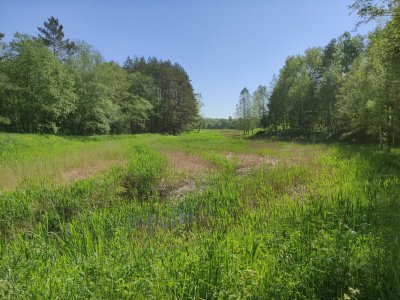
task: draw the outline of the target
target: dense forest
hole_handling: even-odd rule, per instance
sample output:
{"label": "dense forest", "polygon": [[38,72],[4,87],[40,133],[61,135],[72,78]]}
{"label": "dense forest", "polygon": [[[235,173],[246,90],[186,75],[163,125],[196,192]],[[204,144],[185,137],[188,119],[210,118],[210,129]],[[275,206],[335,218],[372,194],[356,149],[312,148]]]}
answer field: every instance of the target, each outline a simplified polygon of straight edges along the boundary
{"label": "dense forest", "polygon": [[39,133],[53,133],[83,135],[118,133],[156,132],[176,134],[192,127],[198,122],[199,103],[187,73],[180,65],[154,58],[147,59],[136,57],[132,59],[128,57],[123,67],[112,61],[105,61],[102,55],[85,42],[74,42],[64,38],[63,27],[56,18],[52,17],[45,22],[43,27],[38,27],[38,36],[33,36],[17,33],[9,43],[2,41],[4,34],[0,34],[0,130],[12,132]]}
{"label": "dense forest", "polygon": [[400,12],[399,0],[389,0],[374,4],[370,1],[357,0],[350,8],[359,15],[361,23],[379,19],[379,26],[367,36],[355,35],[346,32],[323,47],[308,48],[303,55],[289,56],[280,72],[273,80],[267,96],[261,91],[267,91],[262,86],[251,96],[246,87],[242,90],[237,108],[237,117],[245,134],[258,125],[266,128],[271,132],[288,134],[301,137],[317,136],[325,138],[336,138],[372,141],[393,146],[400,135],[399,125],[400,113]]}

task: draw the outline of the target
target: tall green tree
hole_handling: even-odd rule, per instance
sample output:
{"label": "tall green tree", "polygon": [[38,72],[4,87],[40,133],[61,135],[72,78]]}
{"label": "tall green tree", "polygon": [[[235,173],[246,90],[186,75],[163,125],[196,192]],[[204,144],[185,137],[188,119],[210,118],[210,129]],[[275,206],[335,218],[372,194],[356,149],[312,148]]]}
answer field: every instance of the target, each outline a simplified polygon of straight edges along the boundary
{"label": "tall green tree", "polygon": [[77,98],[77,109],[70,114],[68,119],[64,125],[66,133],[81,134],[91,135],[92,134],[106,134],[110,132],[112,123],[116,120],[118,108],[116,99],[121,92],[120,84],[123,84],[124,75],[123,71],[119,72],[119,65],[105,63],[100,54],[92,49],[87,43],[81,43],[77,45],[76,54],[68,59],[68,65],[75,79],[75,86]]}
{"label": "tall green tree", "polygon": [[338,104],[338,113],[339,129],[346,135],[352,135],[365,136],[369,134],[376,137],[382,134],[383,130],[383,123],[382,98],[384,90],[384,81],[381,67],[379,63],[373,60],[367,55],[363,55],[358,58],[343,83],[339,97]]}
{"label": "tall green tree", "polygon": [[300,56],[300,55],[289,57],[286,61],[284,66],[281,70],[273,88],[268,106],[269,110],[268,114],[271,121],[275,128],[280,128],[284,130],[298,131],[304,133],[312,127],[314,92],[313,80],[316,75],[316,71],[318,64],[314,60],[320,56],[313,56],[319,51],[310,50],[308,56]]}
{"label": "tall green tree", "polygon": [[325,48],[308,48],[303,55],[292,56],[287,59],[273,87],[269,101],[267,118],[264,123],[273,125],[275,129],[279,128],[303,135],[308,135],[318,132],[327,135],[331,135],[336,131],[337,99],[342,82],[352,67],[353,62],[364,50],[365,46],[363,40],[360,36],[352,37],[348,32],[336,39],[331,40]]}
{"label": "tall green tree", "polygon": [[35,40],[27,36],[17,34],[12,42],[1,64],[1,71],[7,79],[7,85],[3,86],[3,90],[0,97],[0,110],[10,121],[10,130],[18,132],[46,132],[55,133],[59,130],[61,122],[76,108],[76,96],[74,92],[74,81],[66,67],[59,62],[42,43]]}
{"label": "tall green tree", "polygon": [[352,62],[363,52],[365,48],[364,39],[362,36],[358,35],[352,37],[349,32],[345,32],[345,33],[341,35],[338,39],[337,44],[337,50],[336,54],[337,58],[340,63],[341,69],[342,74],[348,73],[351,68]]}
{"label": "tall green tree", "polygon": [[320,78],[316,90],[316,95],[318,99],[316,116],[317,120],[317,127],[320,132],[326,132],[329,136],[333,133],[335,125],[335,111],[338,94],[342,76],[340,67],[337,59],[338,55],[337,39],[332,39],[323,49],[321,63]]}
{"label": "tall green tree", "polygon": [[59,23],[58,19],[52,16],[48,20],[44,22],[44,27],[38,27],[39,32],[38,39],[44,42],[44,44],[50,48],[54,55],[57,55],[60,59],[64,59],[66,55],[70,54],[75,48],[75,43],[70,41],[69,39],[64,39],[63,25]]}
{"label": "tall green tree", "polygon": [[373,20],[379,19],[383,17],[393,16],[396,15],[400,2],[399,0],[356,0],[348,7],[354,12],[356,12],[360,19],[356,25],[357,27],[363,23],[367,23]]}
{"label": "tall green tree", "polygon": [[241,129],[243,130],[244,135],[245,135],[249,134],[251,127],[251,98],[249,90],[245,87],[246,88],[243,88],[240,94],[239,102],[236,108],[236,117],[238,118],[241,125]]}
{"label": "tall green tree", "polygon": [[387,133],[387,141],[388,145],[395,145],[396,136],[400,136],[398,129],[400,125],[400,53],[400,0],[394,0],[374,1],[370,0],[357,0],[351,5],[351,9],[357,13],[360,19],[358,25],[362,23],[366,23],[372,20],[383,20],[382,24],[382,28],[371,35],[371,43],[376,50],[374,52],[379,58],[383,68],[382,73],[382,78],[386,78],[385,91],[385,109],[388,128]]}
{"label": "tall green tree", "polygon": [[[10,83],[8,78],[4,72],[5,72],[4,68],[3,59],[5,59],[6,51],[6,43],[1,40],[4,38],[4,34],[0,32],[0,108],[5,101],[4,97],[6,97],[5,93],[13,88],[13,85]],[[6,117],[4,111],[0,110],[0,130],[7,127],[10,123],[10,119]]]}
{"label": "tall green tree", "polygon": [[120,87],[122,88],[120,97],[118,101],[119,105],[119,111],[117,115],[117,120],[112,125],[112,132],[119,133],[135,133],[147,131],[147,126],[153,107],[150,100],[154,97],[153,81],[150,77],[143,75],[138,72],[131,73],[127,73],[124,70],[124,78],[121,79],[120,85],[125,79],[125,83]]}
{"label": "tall green tree", "polygon": [[252,128],[261,126],[261,120],[263,116],[266,112],[267,99],[268,97],[267,87],[263,85],[259,85],[256,90],[253,94],[252,99],[252,105],[251,114],[252,124]]}
{"label": "tall green tree", "polygon": [[146,59],[136,57],[132,60],[129,56],[123,67],[129,72],[139,72],[144,75],[152,78],[154,85],[154,92],[155,96],[150,99],[153,108],[153,112],[150,116],[147,128],[152,132],[170,133],[175,134],[195,126],[198,114],[198,107],[195,95],[189,77],[183,68],[178,64],[173,64],[169,61],[164,61],[153,58]]}
{"label": "tall green tree", "polygon": [[175,134],[194,127],[198,123],[199,101],[195,94],[188,75],[181,65],[152,58],[128,58],[123,68],[114,62],[106,62],[99,52],[93,50],[91,46],[83,42],[76,44],[64,38],[63,27],[56,18],[50,17],[39,30],[39,35],[35,38],[25,35],[19,35],[9,44],[2,41],[2,33],[0,37],[0,124],[2,129],[20,132],[60,132],[64,134],[97,134],[120,133],[155,132]]}

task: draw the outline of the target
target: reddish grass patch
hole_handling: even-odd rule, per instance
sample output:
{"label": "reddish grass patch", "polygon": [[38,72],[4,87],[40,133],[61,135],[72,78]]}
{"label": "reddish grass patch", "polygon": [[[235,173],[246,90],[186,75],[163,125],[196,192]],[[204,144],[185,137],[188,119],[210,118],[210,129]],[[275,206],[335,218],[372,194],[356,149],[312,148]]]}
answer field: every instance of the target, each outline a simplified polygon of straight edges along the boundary
{"label": "reddish grass patch", "polygon": [[199,157],[190,155],[180,151],[169,149],[160,149],[161,154],[165,156],[172,167],[173,166],[176,170],[194,174],[199,174],[207,172],[213,170],[213,165],[205,160]]}
{"label": "reddish grass patch", "polygon": [[[187,154],[181,151],[163,148],[159,150],[162,155],[166,157],[169,164],[172,168],[172,172],[174,175],[170,178],[164,178],[159,185],[160,195],[163,197],[170,197],[178,199],[184,198],[187,193],[193,192],[200,189],[196,182],[198,178],[202,178],[206,173],[214,170],[214,166],[207,161],[199,157]],[[174,173],[178,171],[178,175]],[[184,176],[179,176],[179,173]]]}
{"label": "reddish grass patch", "polygon": [[234,153],[228,152],[230,153],[226,153],[226,158],[234,160],[238,162],[236,172],[239,174],[243,174],[247,173],[252,169],[265,164],[270,164],[268,165],[274,166],[277,164],[278,160],[274,158],[267,157],[260,155],[252,154]]}
{"label": "reddish grass patch", "polygon": [[100,161],[92,164],[84,165],[78,168],[67,170],[63,172],[58,176],[60,178],[56,181],[63,184],[69,183],[87,178],[96,175],[96,174],[106,170],[113,166],[120,166],[126,163],[126,161],[114,160],[110,161]]}

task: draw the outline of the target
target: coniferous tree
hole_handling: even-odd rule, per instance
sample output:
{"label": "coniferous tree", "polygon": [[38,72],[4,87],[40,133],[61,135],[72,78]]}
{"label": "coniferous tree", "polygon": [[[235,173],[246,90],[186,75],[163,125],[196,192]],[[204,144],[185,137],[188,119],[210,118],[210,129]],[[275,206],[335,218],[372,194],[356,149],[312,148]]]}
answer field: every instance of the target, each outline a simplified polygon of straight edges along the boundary
{"label": "coniferous tree", "polygon": [[83,42],[77,45],[64,38],[63,27],[56,18],[51,17],[39,28],[40,34],[36,39],[26,35],[18,35],[15,40],[8,44],[1,41],[2,35],[0,37],[0,126],[10,131],[25,132],[61,132],[65,134],[96,134],[150,132],[171,133],[175,134],[194,127],[198,122],[199,102],[195,95],[188,75],[184,69],[178,64],[151,58],[146,61],[143,57],[128,58],[123,68],[113,62],[106,62],[99,53]]}
{"label": "coniferous tree", "polygon": [[64,39],[63,25],[59,24],[59,20],[52,16],[48,20],[44,22],[44,27],[38,27],[39,32],[38,39],[44,42],[44,44],[50,48],[54,55],[57,55],[60,59],[64,59],[66,55],[72,53],[75,48],[75,43],[70,41],[69,39]]}
{"label": "coniferous tree", "polygon": [[147,127],[150,132],[158,132],[175,134],[181,132],[186,129],[195,126],[198,113],[198,106],[193,88],[190,82],[189,77],[183,68],[178,64],[173,64],[169,61],[158,60],[155,58],[150,58],[146,61],[143,57],[140,58],[136,57],[132,60],[129,56],[124,64],[124,69],[130,72],[138,72],[153,79],[153,96],[149,100],[153,107],[153,112],[150,116]]}

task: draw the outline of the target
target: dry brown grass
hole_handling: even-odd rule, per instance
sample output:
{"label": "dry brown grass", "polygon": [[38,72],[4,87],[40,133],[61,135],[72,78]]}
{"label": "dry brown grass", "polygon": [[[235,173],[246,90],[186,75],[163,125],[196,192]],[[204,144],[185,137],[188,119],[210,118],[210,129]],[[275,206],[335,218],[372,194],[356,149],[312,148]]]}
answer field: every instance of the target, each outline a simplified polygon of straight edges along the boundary
{"label": "dry brown grass", "polygon": [[280,151],[282,150],[282,146],[279,142],[275,141],[267,140],[252,140],[249,144],[252,150],[263,150],[276,151]]}
{"label": "dry brown grass", "polygon": [[273,166],[275,166],[278,162],[278,160],[274,158],[264,156],[255,154],[251,154],[237,153],[227,152],[229,153],[225,153],[226,157],[237,162],[237,168],[236,170],[237,174],[243,174],[247,173],[251,170],[260,166],[267,164]]}
{"label": "dry brown grass", "polygon": [[234,137],[243,137],[243,132],[238,130],[220,130],[219,132],[225,137],[231,138]]}
{"label": "dry brown grass", "polygon": [[100,144],[90,145],[86,148],[77,148],[62,152],[56,156],[51,153],[44,151],[32,159],[27,159],[19,161],[6,161],[0,162],[0,189],[7,190],[26,186],[27,184],[47,182],[57,185],[62,185],[87,178],[107,170],[113,166],[120,166],[126,164],[128,157],[122,146],[112,142],[109,142]]}
{"label": "dry brown grass", "polygon": [[200,189],[201,184],[199,184],[206,174],[215,170],[214,166],[207,161],[199,157],[188,154],[178,150],[164,148],[159,150],[162,155],[165,156],[170,167],[170,172],[168,177],[161,180],[159,187],[160,195],[163,197],[170,197],[178,199],[182,199],[188,193],[196,191]]}
{"label": "dry brown grass", "polygon": [[121,166],[127,163],[125,160],[113,160],[107,161],[101,160],[103,161],[92,161],[85,164],[77,168],[66,170],[58,174],[56,181],[61,184],[67,184],[75,181],[84,179],[93,176],[114,166]]}
{"label": "dry brown grass", "polygon": [[187,154],[181,151],[170,149],[160,149],[160,153],[166,157],[168,162],[172,167],[178,171],[182,172],[196,175],[203,174],[210,171],[214,169],[213,165],[205,160],[199,157]]}

